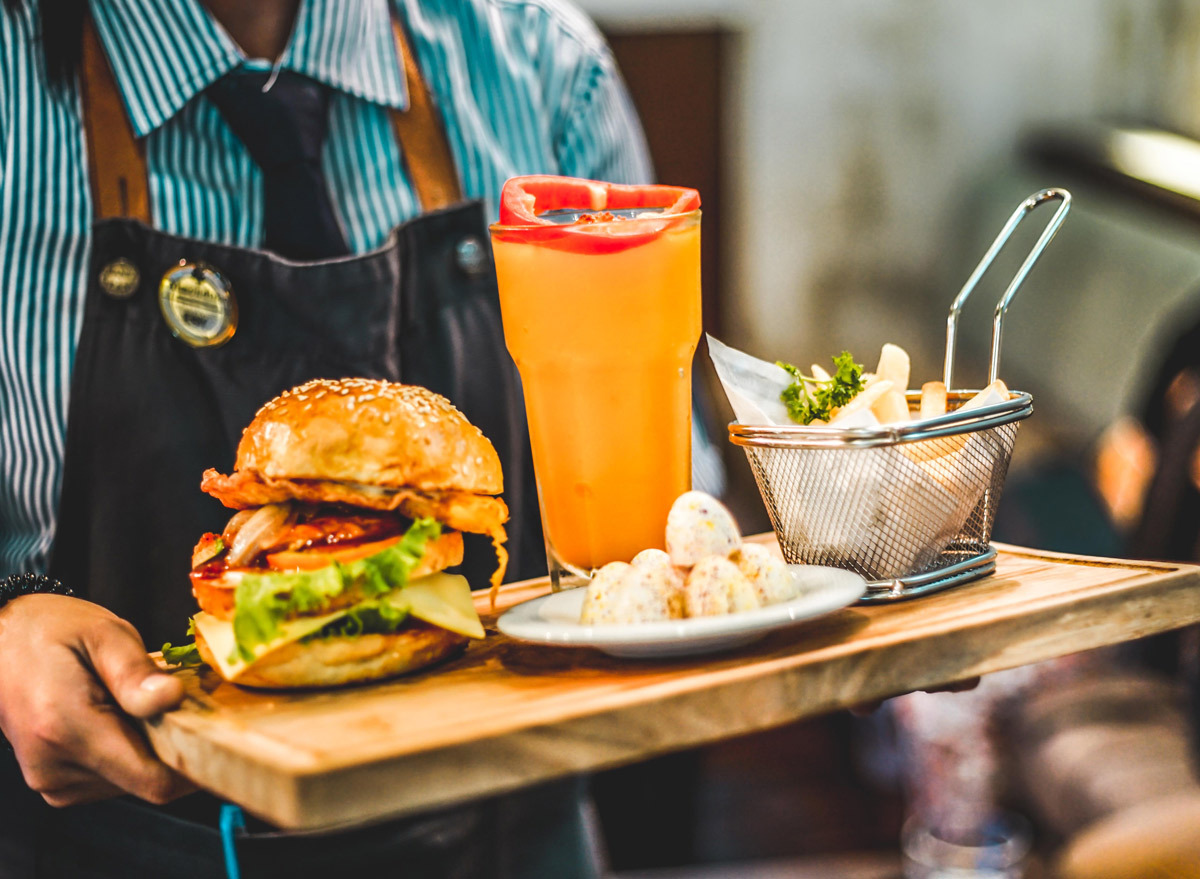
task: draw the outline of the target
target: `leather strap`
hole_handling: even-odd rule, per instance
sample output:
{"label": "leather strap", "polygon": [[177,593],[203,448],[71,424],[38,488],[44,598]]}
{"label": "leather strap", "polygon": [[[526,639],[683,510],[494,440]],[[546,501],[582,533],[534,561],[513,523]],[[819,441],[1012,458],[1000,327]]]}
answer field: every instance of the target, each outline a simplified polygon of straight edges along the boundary
{"label": "leather strap", "polygon": [[401,22],[395,17],[392,26],[405,71],[409,105],[407,112],[393,111],[392,118],[397,140],[408,169],[410,180],[423,210],[429,211],[445,207],[462,201],[462,192],[457,172],[440,117],[418,67]]}
{"label": "leather strap", "polygon": [[95,218],[125,217],[151,224],[144,144],[135,137],[108,60],[92,21],[89,16],[84,22],[83,41],[82,105],[87,144],[89,178],[93,199]]}
{"label": "leather strap", "polygon": [[[144,143],[135,137],[103,46],[90,17],[84,23],[82,97],[90,180],[95,218],[124,217],[151,223]],[[440,117],[412,53],[401,22],[393,20],[395,41],[404,66],[409,103],[408,111],[393,110],[391,114],[396,137],[421,209],[426,212],[462,202],[461,185]]]}

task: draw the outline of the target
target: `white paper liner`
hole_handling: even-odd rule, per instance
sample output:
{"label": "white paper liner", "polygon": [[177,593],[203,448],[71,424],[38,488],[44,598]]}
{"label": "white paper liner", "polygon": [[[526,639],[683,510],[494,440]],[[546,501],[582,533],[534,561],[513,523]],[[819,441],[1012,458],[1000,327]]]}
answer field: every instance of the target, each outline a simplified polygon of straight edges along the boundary
{"label": "white paper liner", "polygon": [[773,363],[769,363],[726,345],[712,336],[707,334],[708,351],[727,397],[739,423],[751,425],[783,425],[791,423],[786,407],[780,399],[780,394],[791,382],[790,373]]}

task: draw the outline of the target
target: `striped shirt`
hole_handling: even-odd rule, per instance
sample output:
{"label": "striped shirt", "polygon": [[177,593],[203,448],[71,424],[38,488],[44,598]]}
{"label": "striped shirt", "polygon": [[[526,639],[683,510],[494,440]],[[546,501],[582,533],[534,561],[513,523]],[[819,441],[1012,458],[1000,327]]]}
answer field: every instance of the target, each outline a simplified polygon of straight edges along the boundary
{"label": "striped shirt", "polygon": [[[445,119],[449,141],[466,197],[485,199],[492,217],[503,180],[521,174],[550,173],[626,182],[645,182],[652,176],[640,126],[603,38],[581,12],[557,0],[303,0],[288,45],[277,64],[331,86],[330,121],[322,162],[350,249],[360,253],[381,245],[393,227],[421,212],[396,144],[389,113],[408,104],[402,63],[392,39],[390,1],[407,24],[418,64]],[[82,321],[93,215],[78,85],[50,85],[43,69],[36,1],[21,12],[0,11],[0,573],[46,568],[61,480],[71,367]],[[271,66],[247,57],[197,0],[90,0],[90,9],[136,136],[144,139],[153,224],[167,233],[255,248],[263,239],[263,197],[259,169],[202,91],[233,68]],[[715,452],[702,441],[694,458],[698,486],[719,488],[721,472]]]}

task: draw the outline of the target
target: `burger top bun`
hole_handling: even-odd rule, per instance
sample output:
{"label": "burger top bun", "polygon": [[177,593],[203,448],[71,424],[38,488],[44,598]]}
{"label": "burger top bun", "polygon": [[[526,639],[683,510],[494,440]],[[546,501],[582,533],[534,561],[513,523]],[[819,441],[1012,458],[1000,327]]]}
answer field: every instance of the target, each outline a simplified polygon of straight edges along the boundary
{"label": "burger top bun", "polygon": [[270,478],[329,480],[389,488],[407,487],[422,490],[456,490],[497,495],[503,488],[500,462],[492,443],[445,398],[423,387],[370,379],[350,378],[337,380],[314,380],[286,392],[263,405],[244,432],[237,451],[236,470],[248,470]]}

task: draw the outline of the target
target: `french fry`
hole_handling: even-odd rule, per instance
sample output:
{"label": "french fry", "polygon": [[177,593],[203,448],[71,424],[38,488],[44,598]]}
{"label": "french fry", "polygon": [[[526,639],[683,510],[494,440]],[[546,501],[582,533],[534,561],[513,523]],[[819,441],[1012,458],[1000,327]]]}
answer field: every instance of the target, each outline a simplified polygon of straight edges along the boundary
{"label": "french fry", "polygon": [[945,384],[939,380],[923,383],[921,391],[920,416],[922,420],[946,414],[947,400],[947,390]]}
{"label": "french fry", "polygon": [[871,406],[871,410],[881,424],[895,424],[909,422],[911,418],[905,394],[894,387],[885,393]]}
{"label": "french fry", "polygon": [[928,463],[955,455],[965,446],[968,437],[961,435],[922,440],[916,442],[906,443],[899,446],[900,451],[916,463]]}
{"label": "french fry", "polygon": [[[900,450],[915,462],[932,465],[937,462],[942,469],[930,469],[931,474],[940,479],[949,479],[954,467],[952,459],[966,444],[969,438],[966,433],[952,436],[926,440],[900,445]],[[1001,380],[996,380],[973,397],[957,411],[973,409],[1007,400],[1010,395],[1006,386]],[[936,394],[942,394],[941,407],[945,408],[945,389],[941,382],[929,382],[922,386],[922,418],[934,416],[926,414],[926,400]],[[931,386],[940,386],[932,393],[927,393]]]}
{"label": "french fry", "polygon": [[834,411],[830,424],[836,424],[865,409],[871,409],[877,400],[892,389],[892,383],[887,380],[880,380],[859,393],[849,402],[844,406]]}
{"label": "french fry", "polygon": [[1010,396],[1008,388],[1002,380],[997,379],[988,386],[979,392],[959,409],[965,410],[974,409],[1008,400]]}
{"label": "french fry", "polygon": [[906,351],[899,346],[887,342],[882,347],[879,363],[875,372],[876,376],[882,379],[891,381],[894,388],[902,393],[907,390],[910,374],[910,358]]}
{"label": "french fry", "polygon": [[818,364],[815,363],[811,365],[811,376],[819,382],[828,382],[831,378],[830,374]]}
{"label": "french fry", "polygon": [[937,466],[931,471],[936,475],[939,467],[952,469],[956,466],[954,460],[967,443],[968,436],[962,434],[929,439],[900,445],[899,450],[916,463],[933,465],[936,461]]}

